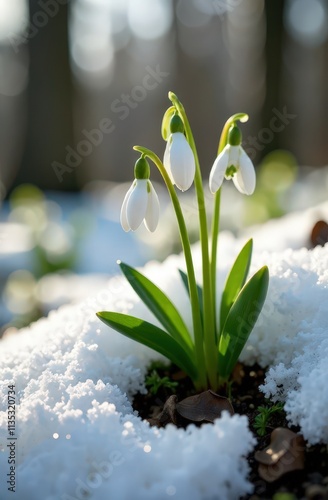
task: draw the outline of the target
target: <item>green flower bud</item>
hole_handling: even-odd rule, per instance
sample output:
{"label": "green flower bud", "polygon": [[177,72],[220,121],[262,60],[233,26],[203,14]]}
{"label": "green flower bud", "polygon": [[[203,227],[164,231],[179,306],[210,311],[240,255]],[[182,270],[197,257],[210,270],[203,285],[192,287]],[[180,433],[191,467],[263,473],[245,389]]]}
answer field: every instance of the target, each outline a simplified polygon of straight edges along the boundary
{"label": "green flower bud", "polygon": [[184,126],[182,121],[179,115],[175,114],[171,119],[170,124],[170,130],[172,134],[177,132],[184,133]]}
{"label": "green flower bud", "polygon": [[135,164],[134,171],[135,179],[149,179],[150,175],[150,167],[147,160],[143,156],[139,158]]}
{"label": "green flower bud", "polygon": [[237,125],[234,124],[230,129],[228,135],[228,144],[230,144],[232,146],[238,146],[241,144],[242,138],[242,134],[240,130]]}

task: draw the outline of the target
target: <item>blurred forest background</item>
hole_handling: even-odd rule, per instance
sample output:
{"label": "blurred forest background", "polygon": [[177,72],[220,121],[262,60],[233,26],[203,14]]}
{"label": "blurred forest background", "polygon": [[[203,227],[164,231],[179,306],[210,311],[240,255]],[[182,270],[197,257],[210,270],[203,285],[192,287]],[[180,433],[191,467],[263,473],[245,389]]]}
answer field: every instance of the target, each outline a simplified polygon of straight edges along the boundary
{"label": "blurred forest background", "polygon": [[[169,105],[168,90],[174,91],[184,104],[193,130],[205,180],[215,158],[221,129],[227,118],[237,112],[249,113],[250,121],[242,125],[243,145],[257,168],[257,187],[253,197],[241,196],[229,182],[224,185],[221,228],[237,234],[247,225],[261,223],[294,210],[303,210],[328,199],[328,129],[326,115],[328,108],[328,1],[322,0],[0,0],[0,332],[25,325],[63,304],[82,299],[100,289],[109,276],[118,272],[116,260],[120,259],[134,266],[142,265],[151,258],[163,259],[171,253],[181,251],[178,230],[162,184],[156,186],[161,204],[159,228],[152,235],[142,227],[135,233],[124,233],[119,224],[119,213],[124,194],[133,178],[133,167],[138,155],[131,148],[136,144],[146,146],[161,156],[166,148],[160,133],[162,116]],[[191,240],[196,242],[198,234],[195,200],[191,188],[181,199]],[[152,169],[152,181],[160,181],[158,172]],[[207,192],[209,219],[212,196]],[[320,233],[321,245],[328,239],[327,225],[324,239]]]}
{"label": "blurred forest background", "polygon": [[299,165],[321,166],[328,162],[328,131],[326,115],[328,104],[328,4],[325,0],[30,0],[0,0],[0,173],[3,197],[19,184],[29,182],[42,189],[76,191],[92,180],[124,181],[130,178],[135,158],[132,147],[135,143],[150,147],[161,154],[164,144],[159,134],[162,115],[169,104],[167,90],[174,90],[184,103],[194,130],[206,177],[212,164],[221,127],[228,116],[241,110],[250,114],[250,122],[243,127],[245,145],[256,165],[270,151],[283,147],[293,152]]}

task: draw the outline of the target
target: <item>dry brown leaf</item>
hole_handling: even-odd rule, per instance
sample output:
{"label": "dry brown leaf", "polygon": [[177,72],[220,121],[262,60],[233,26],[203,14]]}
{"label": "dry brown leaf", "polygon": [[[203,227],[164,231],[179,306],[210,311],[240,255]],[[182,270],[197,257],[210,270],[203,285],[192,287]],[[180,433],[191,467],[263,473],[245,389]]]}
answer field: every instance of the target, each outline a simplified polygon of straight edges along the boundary
{"label": "dry brown leaf", "polygon": [[315,223],[315,224],[312,230],[311,235],[311,243],[314,248],[318,245],[324,246],[328,241],[328,225],[325,221],[321,220],[320,220]]}
{"label": "dry brown leaf", "polygon": [[234,412],[231,403],[227,398],[221,396],[210,390],[208,390],[201,393],[184,399],[176,404],[176,410],[182,417],[195,422],[199,422],[203,421],[212,422],[221,415],[222,411],[226,410],[232,415]]}
{"label": "dry brown leaf", "polygon": [[221,396],[210,390],[198,394],[184,399],[180,402],[177,402],[177,396],[175,395],[170,396],[165,403],[161,413],[155,417],[148,420],[151,425],[155,425],[161,427],[165,426],[169,423],[173,423],[179,427],[185,427],[189,422],[212,422],[221,415],[222,411],[228,411],[231,415],[234,413],[233,408],[230,402],[227,398]]}
{"label": "dry brown leaf", "polygon": [[177,396],[175,395],[171,395],[166,401],[164,405],[163,410],[159,416],[158,419],[160,426],[164,426],[169,423],[173,423],[177,426],[176,412]]}
{"label": "dry brown leaf", "polygon": [[305,447],[303,436],[296,434],[292,431],[288,429],[279,427],[272,432],[270,445],[264,449],[256,452],[255,455],[255,459],[260,463],[259,468],[259,474],[261,478],[268,482],[273,482],[288,472],[304,469]]}

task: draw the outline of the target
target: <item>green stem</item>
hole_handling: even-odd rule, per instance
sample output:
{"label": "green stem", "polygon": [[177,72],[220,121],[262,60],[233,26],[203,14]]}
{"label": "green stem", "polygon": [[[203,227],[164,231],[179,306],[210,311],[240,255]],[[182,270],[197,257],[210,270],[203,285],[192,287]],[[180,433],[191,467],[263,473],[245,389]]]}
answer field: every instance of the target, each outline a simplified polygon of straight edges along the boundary
{"label": "green stem", "polygon": [[[221,187],[215,195],[214,200],[214,209],[212,223],[212,237],[211,260],[211,271],[212,293],[212,300],[214,305],[216,305],[216,281],[217,259],[218,238],[219,228],[220,214],[221,192]],[[220,332],[220,325],[217,325],[217,331]]]}
{"label": "green stem", "polygon": [[[219,229],[220,213],[221,191],[221,187],[215,195],[214,206],[214,210],[212,222],[212,233],[211,266],[212,297],[212,300],[215,308],[216,300],[216,279],[217,259],[218,241]],[[223,128],[220,139],[218,149],[217,155],[219,155],[227,144],[228,134],[230,128],[233,123],[238,120],[245,123],[248,119],[248,115],[244,113],[239,113],[230,117],[226,122]],[[217,331],[221,332],[220,331],[222,325],[219,325]]]}
{"label": "green stem", "polygon": [[135,146],[134,149],[149,157],[159,170],[164,180],[170,195],[176,215],[177,221],[179,226],[180,236],[186,264],[189,285],[193,324],[195,343],[195,357],[197,365],[198,379],[195,383],[198,389],[206,388],[207,384],[205,362],[203,346],[203,338],[202,323],[195,275],[190,244],[187,230],[178,197],[167,172],[163,164],[156,154],[146,148],[139,146]]}
{"label": "green stem", "polygon": [[212,290],[208,241],[208,233],[206,211],[205,201],[201,171],[196,146],[188,119],[186,113],[182,104],[174,93],[170,92],[169,97],[176,108],[184,124],[186,136],[190,146],[194,154],[196,169],[195,178],[194,180],[198,206],[201,250],[202,252],[203,292],[203,302],[204,344],[207,370],[210,386],[215,390],[217,386],[217,363],[216,332],[215,309],[215,305],[212,301]]}

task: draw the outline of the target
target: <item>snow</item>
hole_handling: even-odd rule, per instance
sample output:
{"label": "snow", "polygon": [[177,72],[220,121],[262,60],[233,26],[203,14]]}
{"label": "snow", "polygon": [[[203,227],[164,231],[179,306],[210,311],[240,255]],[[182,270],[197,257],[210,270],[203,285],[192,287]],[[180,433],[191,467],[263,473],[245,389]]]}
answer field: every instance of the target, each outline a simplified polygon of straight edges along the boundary
{"label": "snow", "polygon": [[[133,411],[131,404],[134,393],[144,390],[144,377],[150,360],[162,358],[152,351],[122,336],[99,321],[94,313],[101,310],[114,310],[131,314],[153,321],[152,316],[140,302],[122,276],[116,276],[103,288],[79,303],[63,306],[29,327],[5,337],[0,344],[0,374],[1,380],[0,405],[0,498],[13,498],[5,485],[8,466],[7,394],[9,385],[15,384],[16,398],[17,438],[16,454],[17,500],[57,500],[118,498],[122,499],[187,498],[198,500],[213,498],[235,499],[253,489],[247,478],[248,469],[245,457],[252,449],[254,442],[246,417],[225,414],[213,424],[183,430],[170,426],[164,429],[152,428]],[[251,364],[255,361],[268,368],[266,380],[262,389],[267,397],[284,401],[289,420],[300,427],[305,439],[312,443],[328,443],[328,393],[326,389],[328,344],[327,319],[328,279],[328,245],[310,251],[299,246],[307,246],[308,226],[317,213],[327,218],[328,206],[324,203],[315,211],[290,215],[278,221],[272,221],[254,230],[254,252],[252,272],[267,263],[270,271],[270,284],[266,304],[242,355],[242,361]],[[149,262],[142,271],[167,293],[176,304],[190,326],[191,322],[188,300],[177,270],[184,267],[182,256],[171,256],[163,263]],[[223,233],[219,246],[218,284],[222,284],[231,263],[247,237],[246,233],[236,240],[230,233]],[[195,245],[196,274],[200,280],[199,246]]]}
{"label": "snow", "polygon": [[[71,438],[67,439],[60,434],[61,428],[58,429],[59,439],[48,439],[34,449],[25,466],[20,469],[21,492],[18,493],[19,498],[37,498],[59,500],[89,498],[103,499],[107,498],[166,499],[171,496],[175,498],[211,498],[220,491],[220,498],[237,498],[244,491],[249,490],[249,486],[243,478],[246,472],[245,463],[241,456],[249,451],[251,442],[245,421],[240,418],[224,416],[212,426],[204,426],[200,429],[191,425],[186,432],[170,426],[165,430],[151,429],[142,421],[133,415],[122,416],[115,410],[115,405],[107,402],[100,403],[94,400],[83,420],[77,416],[71,416]],[[236,470],[237,480],[226,482],[232,469]],[[241,439],[235,447],[231,447],[231,441],[234,437],[237,432]],[[217,461],[218,457],[225,462],[221,468]],[[68,416],[65,422],[65,429],[69,428]]]}
{"label": "snow", "polygon": [[[8,456],[7,403],[8,386],[15,385],[16,395],[17,434],[16,458],[18,466],[16,471],[17,483],[16,498],[24,500],[59,500],[89,498],[100,500],[105,498],[138,499],[143,500],[156,498],[197,499],[210,498],[234,499],[253,489],[247,479],[248,467],[245,458],[255,444],[246,417],[225,414],[212,425],[190,426],[186,431],[169,426],[165,429],[152,428],[133,411],[130,398],[139,390],[143,392],[146,367],[150,360],[160,356],[150,350],[129,340],[108,328],[96,318],[95,312],[106,308],[129,312],[150,319],[150,315],[139,302],[127,282],[121,277],[115,277],[95,295],[76,305],[66,305],[30,327],[7,336],[1,343],[0,358],[1,393],[0,442],[1,499],[11,498],[13,494],[4,487]],[[145,272],[166,282],[166,287],[182,296],[183,286],[173,281],[177,273],[175,266],[182,260],[178,257],[172,257],[163,265],[150,262]],[[186,307],[187,297],[181,303]],[[235,473],[232,482],[231,470]]]}
{"label": "snow", "polygon": [[299,425],[306,440],[311,444],[328,443],[328,394],[326,381],[328,376],[328,326],[327,321],[328,305],[328,244],[324,247],[317,247],[311,251],[303,249],[296,251],[288,250],[275,254],[267,254],[265,258],[270,270],[270,282],[267,301],[260,320],[254,329],[241,359],[249,364],[255,360],[265,367],[269,366],[265,383],[262,389],[266,396],[285,402],[285,409],[291,424]]}

